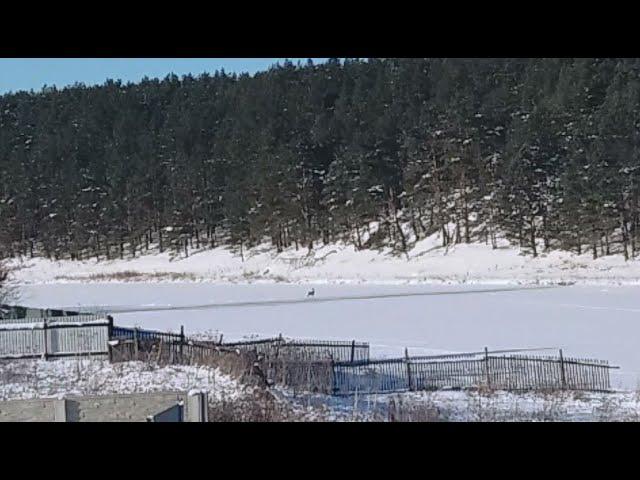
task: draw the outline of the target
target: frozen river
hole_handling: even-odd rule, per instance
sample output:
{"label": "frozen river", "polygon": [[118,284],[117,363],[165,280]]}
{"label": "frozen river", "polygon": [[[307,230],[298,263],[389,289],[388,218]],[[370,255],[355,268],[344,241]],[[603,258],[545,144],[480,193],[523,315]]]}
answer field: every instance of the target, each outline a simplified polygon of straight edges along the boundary
{"label": "frozen river", "polygon": [[[273,336],[281,333],[288,337],[369,341],[375,356],[399,355],[406,346],[411,354],[459,351],[478,351],[486,346],[492,349],[554,347],[563,348],[565,356],[605,359],[622,368],[611,375],[615,386],[636,389],[640,384],[640,287],[604,287],[574,286],[549,289],[379,298],[364,298],[324,301],[330,297],[373,297],[377,295],[391,295],[495,289],[497,286],[398,286],[376,285],[361,286],[337,285],[315,286],[315,300],[304,301],[308,287],[299,285],[221,285],[193,283],[152,284],[148,283],[60,284],[22,286],[20,304],[47,307],[67,307],[107,305],[124,309],[128,307],[155,307],[215,304],[214,308],[113,314],[116,324],[163,330],[178,330],[182,324],[187,334],[207,331],[224,333],[224,339],[238,339],[248,335]],[[220,307],[224,304],[291,300],[298,303],[275,303],[271,305],[247,305]]]}

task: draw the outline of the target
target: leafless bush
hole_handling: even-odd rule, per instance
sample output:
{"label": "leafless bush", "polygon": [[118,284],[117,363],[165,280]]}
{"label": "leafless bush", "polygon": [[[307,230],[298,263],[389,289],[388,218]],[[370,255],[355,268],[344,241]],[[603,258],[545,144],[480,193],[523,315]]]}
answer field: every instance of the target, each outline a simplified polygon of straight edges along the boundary
{"label": "leafless bush", "polygon": [[149,340],[139,341],[136,348],[135,340],[122,341],[111,348],[113,362],[142,361],[151,369],[160,366],[176,364],[185,365],[196,365],[216,368],[222,373],[230,376],[248,385],[264,387],[268,384],[256,352],[251,351],[233,350],[212,345],[192,343],[182,344],[157,340]]}

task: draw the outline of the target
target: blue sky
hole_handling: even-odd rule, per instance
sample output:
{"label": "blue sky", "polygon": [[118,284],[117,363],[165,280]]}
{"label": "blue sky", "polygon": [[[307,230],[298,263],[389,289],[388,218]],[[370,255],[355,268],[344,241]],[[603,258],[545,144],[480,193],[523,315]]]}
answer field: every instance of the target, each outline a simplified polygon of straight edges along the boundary
{"label": "blue sky", "polygon": [[[32,58],[24,59],[10,58],[0,58],[0,94],[22,90],[33,90],[38,91],[45,85],[61,88],[76,82],[81,82],[87,85],[101,84],[108,78],[135,82],[140,80],[145,76],[162,78],[171,73],[179,76],[190,73],[196,75],[206,71],[211,72],[223,68],[228,72],[247,72],[251,74],[266,69],[277,62],[283,63],[285,58],[214,58],[198,59],[194,58],[160,59],[95,59],[68,58],[56,59],[50,58],[40,59]],[[307,59],[291,58],[291,62],[301,61],[305,63]],[[314,62],[319,63],[327,59],[314,57]]]}

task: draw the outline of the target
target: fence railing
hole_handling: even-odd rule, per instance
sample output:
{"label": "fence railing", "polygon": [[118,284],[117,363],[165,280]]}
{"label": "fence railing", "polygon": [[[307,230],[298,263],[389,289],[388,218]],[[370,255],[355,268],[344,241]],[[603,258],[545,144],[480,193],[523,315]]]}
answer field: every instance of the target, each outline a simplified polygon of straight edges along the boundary
{"label": "fence railing", "polygon": [[79,316],[23,319],[13,319],[0,321],[0,358],[59,357],[81,355],[108,355],[108,342],[112,325],[112,319],[103,317],[88,315],[77,315]]}
{"label": "fence railing", "polygon": [[[42,318],[83,315],[85,313],[61,309],[44,309],[3,304],[0,307],[0,319],[19,319]],[[96,312],[92,312],[94,315]]]}
{"label": "fence railing", "polygon": [[76,314],[76,315],[44,317],[7,318],[0,319],[0,328],[11,328],[9,326],[27,324],[41,324],[46,321],[49,325],[62,324],[84,324],[98,321],[102,322],[107,320],[106,316],[90,314]]}

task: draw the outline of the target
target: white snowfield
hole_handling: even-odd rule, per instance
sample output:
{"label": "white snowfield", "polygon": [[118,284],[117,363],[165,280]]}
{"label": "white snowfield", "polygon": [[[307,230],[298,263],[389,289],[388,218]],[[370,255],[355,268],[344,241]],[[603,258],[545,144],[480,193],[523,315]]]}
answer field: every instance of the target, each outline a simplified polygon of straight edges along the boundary
{"label": "white snowfield", "polygon": [[445,249],[441,247],[439,235],[434,235],[417,243],[406,255],[393,255],[389,249],[357,251],[352,245],[338,244],[323,246],[318,245],[312,250],[290,248],[279,254],[268,244],[245,251],[243,261],[240,255],[225,247],[190,253],[189,257],[172,258],[169,253],[145,255],[132,259],[104,261],[52,261],[42,258],[15,259],[9,262],[16,283],[26,284],[99,281],[129,281],[237,283],[276,282],[315,284],[330,283],[413,284],[436,283],[525,284],[576,282],[581,284],[640,285],[640,259],[625,261],[621,254],[593,259],[590,251],[580,256],[569,252],[553,251],[535,258],[502,241],[498,249],[482,244],[458,244]]}

